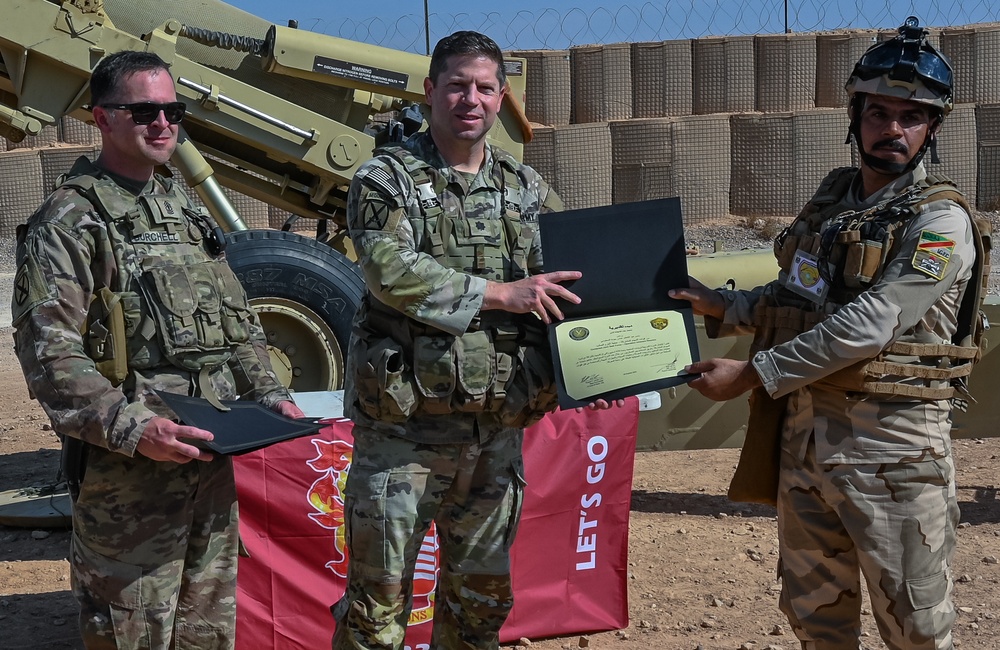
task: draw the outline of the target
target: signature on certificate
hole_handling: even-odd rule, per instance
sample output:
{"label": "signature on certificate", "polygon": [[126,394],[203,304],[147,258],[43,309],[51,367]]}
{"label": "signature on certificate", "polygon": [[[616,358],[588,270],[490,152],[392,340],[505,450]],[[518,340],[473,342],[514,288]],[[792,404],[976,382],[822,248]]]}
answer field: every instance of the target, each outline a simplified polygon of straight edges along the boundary
{"label": "signature on certificate", "polygon": [[654,368],[654,373],[662,374],[669,373],[676,370],[678,363],[678,358],[676,355],[673,360],[668,363],[664,364],[654,364],[650,367]]}

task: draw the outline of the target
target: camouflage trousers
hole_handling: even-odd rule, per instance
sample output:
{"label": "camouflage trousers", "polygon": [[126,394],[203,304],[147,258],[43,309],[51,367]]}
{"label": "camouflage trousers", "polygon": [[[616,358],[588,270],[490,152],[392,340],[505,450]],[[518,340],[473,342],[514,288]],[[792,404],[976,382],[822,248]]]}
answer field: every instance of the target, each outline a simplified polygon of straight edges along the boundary
{"label": "camouflage trousers", "polygon": [[83,639],[88,650],[162,649],[181,650],[233,649],[235,634],[235,597],[238,537],[236,494],[231,461],[221,457],[209,462],[192,461],[186,464],[153,461],[138,454],[133,458],[91,446],[81,493],[73,508],[73,534],[70,559],[73,592],[80,604],[80,626]]}
{"label": "camouflage trousers", "polygon": [[520,516],[523,489],[522,430],[506,429],[475,444],[420,444],[358,426],[354,428],[355,446],[345,491],[345,517],[349,563],[346,594],[332,609],[337,626],[331,646],[336,650],[355,648],[403,649],[406,627],[413,605],[413,577],[421,542],[434,521],[439,539],[440,566],[434,600],[432,649],[457,650],[463,648],[482,650],[499,647],[499,630],[513,605],[509,552]]}
{"label": "camouflage trousers", "polygon": [[779,570],[783,585],[779,602],[804,650],[840,650],[860,648],[861,574],[866,578],[873,613],[881,636],[891,650],[952,649],[951,629],[955,617],[950,566],[954,550],[959,516],[952,457],[887,464],[817,464],[812,443],[802,463],[783,450],[778,494]]}

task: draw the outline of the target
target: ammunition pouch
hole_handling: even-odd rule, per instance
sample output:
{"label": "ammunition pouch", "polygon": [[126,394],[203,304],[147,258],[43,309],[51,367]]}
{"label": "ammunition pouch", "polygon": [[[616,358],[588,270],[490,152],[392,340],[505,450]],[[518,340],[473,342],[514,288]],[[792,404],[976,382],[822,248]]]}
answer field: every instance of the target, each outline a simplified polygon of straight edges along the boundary
{"label": "ammunition pouch", "polygon": [[809,330],[827,317],[824,312],[808,311],[799,305],[779,306],[773,297],[766,295],[759,299],[754,309],[753,324],[755,328],[755,332],[750,351],[751,356],[757,352],[791,340],[801,333]]}
{"label": "ammunition pouch", "polygon": [[115,386],[119,386],[125,379],[128,373],[127,344],[124,309],[120,295],[105,287],[101,287],[94,292],[88,313],[83,334],[85,350],[88,356],[94,361],[97,371]]}
{"label": "ammunition pouch", "polygon": [[[847,230],[838,234],[836,243],[843,247],[843,271],[842,275],[845,286],[851,289],[863,289],[869,286],[884,267],[885,261],[893,243],[892,229],[882,233],[870,233],[868,238],[863,230]],[[871,237],[872,234],[876,235],[881,234],[881,239]]]}
{"label": "ammunition pouch", "polygon": [[363,412],[376,420],[394,423],[404,422],[417,411],[419,401],[411,363],[407,363],[401,346],[389,338],[383,338],[370,346],[362,339],[355,340],[350,348],[351,355],[349,365],[353,370],[358,405]]}
{"label": "ammunition pouch", "polygon": [[414,341],[414,375],[424,412],[431,414],[444,414],[454,412],[481,412],[487,409],[487,391],[496,385],[496,358],[492,342],[486,332],[469,332],[461,337],[443,336],[419,336]]}
{"label": "ammunition pouch", "polygon": [[120,292],[121,302],[124,310],[125,328],[125,334],[127,341],[127,361],[129,369],[143,370],[157,367],[164,364],[163,356],[157,337],[156,322],[141,294],[133,291]]}
{"label": "ammunition pouch", "polygon": [[148,310],[155,322],[163,355],[175,366],[196,373],[204,368],[222,365],[230,359],[236,347],[250,340],[249,320],[251,312],[238,281],[222,260],[210,260],[192,264],[160,264],[144,270],[139,279],[139,285]]}
{"label": "ammunition pouch", "polygon": [[522,428],[536,422],[557,406],[553,366],[547,348],[519,345],[515,336],[509,337],[495,330],[470,332],[458,337],[445,334],[414,336],[412,356],[406,353],[401,345],[389,338],[380,338],[370,344],[359,337],[351,347],[354,381],[360,409],[375,420],[400,423],[417,414],[441,415],[455,413],[494,413],[504,426]]}
{"label": "ammunition pouch", "polygon": [[780,267],[787,270],[791,268],[795,254],[800,250],[810,254],[815,255],[819,252],[821,240],[817,234],[809,233],[802,234],[786,233],[785,235],[776,239],[774,245],[774,250],[776,259]]}

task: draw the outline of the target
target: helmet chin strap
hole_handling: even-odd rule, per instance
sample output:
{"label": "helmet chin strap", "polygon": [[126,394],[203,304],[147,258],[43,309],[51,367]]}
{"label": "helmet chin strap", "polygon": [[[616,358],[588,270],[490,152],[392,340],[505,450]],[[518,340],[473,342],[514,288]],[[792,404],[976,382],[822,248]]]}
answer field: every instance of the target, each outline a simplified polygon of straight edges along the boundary
{"label": "helmet chin strap", "polygon": [[906,163],[893,162],[877,157],[865,150],[860,133],[860,128],[857,117],[860,106],[855,105],[849,129],[848,143],[852,136],[857,144],[860,156],[865,165],[880,173],[897,177],[911,172],[920,162],[929,148],[931,148],[932,156],[931,160],[935,163],[939,162],[936,151],[936,143],[933,134],[934,130],[940,121],[940,117],[934,119],[922,145],[913,157]]}

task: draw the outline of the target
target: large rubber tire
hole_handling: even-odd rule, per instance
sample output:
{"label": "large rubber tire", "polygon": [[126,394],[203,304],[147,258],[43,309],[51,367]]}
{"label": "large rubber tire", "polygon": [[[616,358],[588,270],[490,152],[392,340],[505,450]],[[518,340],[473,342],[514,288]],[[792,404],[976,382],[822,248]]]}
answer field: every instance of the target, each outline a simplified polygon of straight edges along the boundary
{"label": "large rubber tire", "polygon": [[353,319],[366,288],[359,267],[336,250],[296,233],[273,230],[250,230],[227,234],[227,258],[259,315],[267,336],[273,365],[281,381],[295,391],[335,390],[342,387],[344,362]]}

